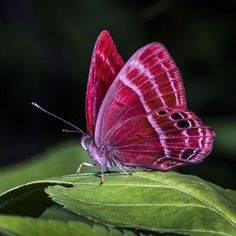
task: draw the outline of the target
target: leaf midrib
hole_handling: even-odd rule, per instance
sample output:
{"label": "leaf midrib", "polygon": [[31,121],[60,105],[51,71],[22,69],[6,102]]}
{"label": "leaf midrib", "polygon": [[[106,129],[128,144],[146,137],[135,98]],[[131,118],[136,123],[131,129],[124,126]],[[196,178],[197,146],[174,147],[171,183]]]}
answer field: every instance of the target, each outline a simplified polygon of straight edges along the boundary
{"label": "leaf midrib", "polygon": [[156,206],[166,206],[183,207],[196,207],[209,209],[205,206],[194,204],[161,204],[128,204],[121,204],[103,203],[95,202],[77,198],[71,195],[64,192],[62,194],[77,201],[83,202],[85,203],[89,203],[95,205],[109,206],[116,207],[139,207]]}

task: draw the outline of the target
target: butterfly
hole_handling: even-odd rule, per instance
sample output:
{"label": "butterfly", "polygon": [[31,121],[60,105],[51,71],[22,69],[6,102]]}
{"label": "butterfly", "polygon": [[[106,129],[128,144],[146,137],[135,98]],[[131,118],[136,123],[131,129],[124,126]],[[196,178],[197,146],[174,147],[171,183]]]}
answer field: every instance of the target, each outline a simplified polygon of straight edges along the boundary
{"label": "butterfly", "polygon": [[79,172],[82,166],[97,166],[101,173],[101,184],[105,178],[101,167],[109,168],[116,167],[125,172],[129,168],[141,168],[149,170],[168,170],[187,165],[200,163],[211,151],[215,134],[213,129],[204,125],[199,117],[193,112],[187,109],[185,90],[179,70],[165,47],[161,43],[153,42],[141,48],[124,64],[108,31],[102,31],[96,41],[93,52],[91,62],[87,87],[86,102],[86,118],[87,132],[82,134],[81,143],[82,147],[87,151],[94,163],[81,163],[77,172]]}

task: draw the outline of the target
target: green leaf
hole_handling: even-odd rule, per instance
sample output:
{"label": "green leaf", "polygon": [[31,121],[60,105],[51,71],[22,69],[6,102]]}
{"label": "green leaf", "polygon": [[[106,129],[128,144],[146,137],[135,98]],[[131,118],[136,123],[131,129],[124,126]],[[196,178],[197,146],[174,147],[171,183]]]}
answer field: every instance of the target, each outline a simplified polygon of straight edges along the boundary
{"label": "green leaf", "polygon": [[85,218],[63,208],[59,205],[58,204],[54,204],[54,205],[46,209],[40,217],[42,219],[51,219],[65,221],[72,221],[70,220],[77,221],[81,221],[86,223],[90,223],[91,221],[86,218]]}
{"label": "green leaf", "polygon": [[31,208],[36,208],[39,203],[41,204],[41,197],[35,197],[42,195],[43,190],[47,187],[46,191],[53,200],[67,209],[77,214],[82,215],[101,223],[121,227],[128,227],[154,231],[157,232],[169,232],[192,235],[236,235],[236,192],[231,190],[227,190],[194,176],[180,174],[173,172],[134,172],[131,176],[127,176],[121,173],[116,173],[106,174],[104,184],[100,185],[100,179],[98,175],[94,173],[57,177],[52,179],[41,181],[36,181],[13,189],[6,192],[0,196],[0,214],[3,209],[5,214],[9,214],[9,208],[12,214],[16,209],[18,214],[22,214],[22,212],[26,215],[31,212],[25,211],[25,208],[29,208],[28,201]]}
{"label": "green leaf", "polygon": [[[25,162],[12,167],[1,169],[0,174],[0,192],[6,191],[8,189],[18,185],[39,179],[42,179],[54,176],[59,176],[74,173],[81,162],[89,162],[89,158],[85,151],[81,148],[79,142],[71,142],[69,143],[64,143],[50,149],[39,155],[38,155],[31,160]],[[92,168],[82,169],[82,173],[84,170],[89,171],[96,170]]]}
{"label": "green leaf", "polygon": [[84,223],[73,221],[64,222],[57,220],[49,220],[35,219],[27,217],[6,216],[0,215],[0,232],[8,235],[27,236],[36,236],[34,235],[41,236],[76,236],[80,235],[87,236],[127,236],[134,236],[135,234],[130,231],[120,231],[113,228],[109,228],[98,225],[89,225]]}
{"label": "green leaf", "polygon": [[47,186],[51,185],[60,184],[67,186],[73,186],[61,181],[36,181],[28,184],[22,185],[5,192],[0,197],[0,214],[6,214],[27,215],[36,217],[43,213],[45,209],[53,205],[53,203],[48,197],[44,190]]}
{"label": "green leaf", "polygon": [[[170,232],[194,235],[236,235],[236,191],[227,190],[194,176],[189,176],[171,172],[164,173],[160,172],[151,173],[137,172],[130,176],[125,176],[121,174],[111,174],[106,176],[105,183],[100,187],[99,180],[92,175],[85,175],[76,178],[77,182],[72,188],[68,188],[61,186],[49,186],[46,191],[54,201],[62,205],[67,209],[78,214],[81,214],[102,223],[123,227],[130,227],[142,229],[146,229],[159,232]],[[68,177],[68,180],[74,177]]]}

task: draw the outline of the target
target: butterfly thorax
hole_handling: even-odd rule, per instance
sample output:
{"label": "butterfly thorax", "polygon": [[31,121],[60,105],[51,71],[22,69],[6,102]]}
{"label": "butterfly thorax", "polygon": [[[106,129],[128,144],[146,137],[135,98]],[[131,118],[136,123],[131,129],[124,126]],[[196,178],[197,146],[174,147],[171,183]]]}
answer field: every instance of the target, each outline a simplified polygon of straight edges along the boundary
{"label": "butterfly thorax", "polygon": [[81,140],[81,144],[83,148],[87,151],[91,159],[95,161],[96,165],[110,167],[114,166],[114,162],[109,158],[111,155],[111,154],[107,147],[104,145],[100,147],[97,146],[92,136],[86,134],[82,136]]}

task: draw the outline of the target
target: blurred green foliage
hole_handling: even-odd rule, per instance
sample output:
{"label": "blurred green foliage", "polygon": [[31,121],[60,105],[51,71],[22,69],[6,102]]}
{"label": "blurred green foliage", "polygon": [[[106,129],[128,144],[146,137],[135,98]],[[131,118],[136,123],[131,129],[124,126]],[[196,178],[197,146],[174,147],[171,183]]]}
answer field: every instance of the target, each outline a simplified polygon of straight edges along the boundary
{"label": "blurred green foliage", "polygon": [[[12,188],[30,181],[44,179],[49,177],[60,176],[75,173],[80,163],[87,161],[87,155],[84,150],[80,147],[78,142],[73,141],[61,144],[49,149],[41,154],[36,156],[29,161],[25,161],[17,165],[12,166],[5,168],[1,168],[0,175],[0,193],[6,191],[10,188]],[[89,172],[97,170],[97,168],[87,168],[85,167],[81,169],[81,173],[85,172]]]}
{"label": "blurred green foliage", "polygon": [[236,101],[235,97],[236,37],[235,25],[236,21],[236,1],[230,0],[217,2],[207,1],[168,0],[126,1],[95,0],[79,1],[58,1],[52,0],[32,1],[2,0],[0,4],[0,69],[1,77],[0,96],[1,114],[0,121],[1,165],[7,165],[27,159],[60,142],[72,139],[71,135],[61,134],[60,130],[65,127],[59,123],[34,110],[30,105],[31,101],[36,101],[45,106],[50,110],[75,123],[85,130],[85,114],[84,106],[88,69],[94,43],[99,32],[104,29],[109,30],[122,56],[126,60],[140,47],[152,41],[159,41],[165,44],[181,71],[184,81],[187,93],[189,107],[197,113],[210,126],[214,127],[216,131],[216,138],[215,147],[212,153],[202,164],[181,169],[180,172],[196,174],[212,181],[225,187],[236,188],[234,181],[236,175],[235,171],[236,163],[235,153],[236,115],[235,111]]}

